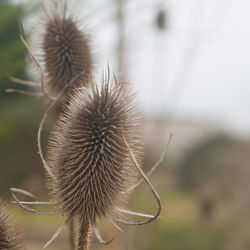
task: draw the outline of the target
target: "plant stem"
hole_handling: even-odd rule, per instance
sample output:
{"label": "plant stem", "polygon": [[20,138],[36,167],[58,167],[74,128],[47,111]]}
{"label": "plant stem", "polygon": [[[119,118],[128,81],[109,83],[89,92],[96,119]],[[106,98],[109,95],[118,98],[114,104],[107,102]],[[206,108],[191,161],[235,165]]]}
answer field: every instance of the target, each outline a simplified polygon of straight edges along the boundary
{"label": "plant stem", "polygon": [[89,235],[90,237],[89,230],[89,222],[86,222],[86,220],[80,219],[80,226],[79,230],[78,245],[77,250],[89,250]]}

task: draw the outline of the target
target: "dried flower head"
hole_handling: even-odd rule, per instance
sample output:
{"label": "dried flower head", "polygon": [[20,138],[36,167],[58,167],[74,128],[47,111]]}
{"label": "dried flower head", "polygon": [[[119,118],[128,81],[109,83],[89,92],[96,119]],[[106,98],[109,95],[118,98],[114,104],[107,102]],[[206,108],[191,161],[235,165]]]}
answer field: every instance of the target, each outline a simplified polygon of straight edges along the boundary
{"label": "dried flower head", "polygon": [[[90,46],[88,36],[85,31],[81,30],[79,23],[73,15],[67,15],[66,5],[61,12],[56,4],[52,5],[50,10],[47,14],[44,24],[44,31],[42,35],[42,43],[43,59],[45,66],[46,86],[53,96],[56,96],[72,79],[83,71],[82,81],[86,83],[92,70],[92,58],[90,50]],[[79,82],[78,80],[72,86]]]}
{"label": "dried flower head", "polygon": [[69,103],[65,108],[64,113],[57,122],[51,135],[48,149],[47,162],[54,177],[49,183],[52,194],[55,200],[62,204],[62,210],[72,215],[78,215],[90,223],[94,223],[97,217],[108,217],[113,216],[115,207],[120,207],[123,201],[126,200],[126,191],[136,179],[136,170],[129,156],[127,148],[123,139],[123,134],[136,155],[137,160],[140,162],[142,155],[141,130],[141,121],[135,106],[132,103],[133,96],[124,87],[122,83],[112,83],[108,81],[102,84],[100,88],[94,83],[91,84],[91,90],[86,89],[83,85],[76,90]]}
{"label": "dried flower head", "polygon": [[[23,192],[17,189],[11,189],[12,194],[18,205],[28,211],[40,214],[67,214],[68,218],[47,243],[45,247],[51,243],[68,223],[73,221],[76,216],[79,222],[78,233],[78,249],[88,249],[89,243],[89,234],[91,227],[100,243],[108,244],[103,240],[96,225],[97,218],[105,218],[116,227],[120,229],[116,222],[132,225],[140,225],[152,222],[159,216],[161,209],[161,204],[159,196],[147,177],[157,168],[163,158],[163,154],[146,176],[141,167],[143,147],[141,133],[141,117],[136,106],[133,101],[135,95],[130,93],[127,86],[123,83],[117,83],[115,79],[111,82],[109,74],[100,85],[90,81],[90,89],[81,84],[64,104],[63,110],[54,126],[49,139],[46,162],[43,156],[40,139],[42,129],[48,113],[59,100],[60,96],[52,103],[43,118],[38,132],[39,152],[47,174],[47,181],[50,192],[52,198],[50,202],[29,202],[30,205],[46,204],[51,205],[56,204],[59,208],[55,211],[40,211],[26,206],[24,202],[18,200],[16,193]],[[148,215],[127,210],[123,208],[127,199],[128,194],[142,182],[143,179],[148,184],[158,204],[158,209],[156,215]],[[143,221],[128,221],[124,214],[148,217]],[[143,177],[136,184],[137,172]]]}
{"label": "dried flower head", "polygon": [[18,228],[12,221],[9,214],[8,214],[6,210],[6,206],[2,200],[0,200],[0,249],[4,249],[19,250],[24,249],[24,246],[22,236],[19,229]]}
{"label": "dried flower head", "polygon": [[77,20],[74,14],[69,14],[67,8],[66,1],[63,7],[52,0],[42,20],[42,24],[41,31],[36,33],[39,41],[36,46],[36,52],[40,53],[39,59],[36,57],[31,48],[22,35],[21,34],[21,39],[26,47],[31,60],[39,72],[40,74],[40,83],[36,83],[18,79],[14,77],[8,77],[14,82],[24,85],[34,87],[40,87],[43,92],[31,92],[13,89],[7,89],[6,92],[17,92],[22,94],[38,96],[45,96],[47,99],[52,100],[67,86],[69,87],[60,98],[62,103],[75,86],[79,83],[79,78],[86,86],[93,70],[93,62],[91,50],[91,42],[86,28],[81,25],[79,20]]}

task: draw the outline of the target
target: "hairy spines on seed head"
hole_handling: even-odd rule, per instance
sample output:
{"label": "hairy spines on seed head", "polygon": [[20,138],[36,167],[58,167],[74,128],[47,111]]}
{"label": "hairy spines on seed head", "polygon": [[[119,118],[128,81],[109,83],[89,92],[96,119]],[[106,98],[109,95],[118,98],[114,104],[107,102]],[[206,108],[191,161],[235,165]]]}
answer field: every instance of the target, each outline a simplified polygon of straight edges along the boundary
{"label": "hairy spines on seed head", "polygon": [[62,210],[73,215],[78,215],[84,219],[91,222],[95,221],[96,217],[103,217],[112,216],[114,212],[114,208],[121,206],[126,197],[125,193],[128,188],[136,179],[136,172],[133,164],[129,156],[128,150],[123,139],[123,134],[140,162],[142,155],[141,130],[141,120],[136,107],[133,103],[133,97],[125,87],[120,83],[107,81],[102,83],[100,87],[94,83],[91,84],[91,89],[86,89],[83,85],[75,91],[61,116],[57,122],[50,137],[47,160],[55,179],[49,183],[52,194],[56,200],[62,204]]}
{"label": "hairy spines on seed head", "polygon": [[[66,10],[60,11],[54,3],[48,13],[44,23],[44,31],[42,37],[42,44],[43,60],[45,68],[46,78],[46,86],[49,92],[52,96],[56,96],[71,80],[83,71],[84,71],[80,79],[87,84],[89,76],[91,74],[93,66],[89,37],[86,33],[86,31],[81,30],[79,23],[74,17],[73,15],[67,15]],[[75,86],[79,81],[75,81],[71,86]]]}
{"label": "hairy spines on seed head", "polygon": [[22,250],[24,249],[24,242],[22,236],[22,235],[19,229],[12,221],[12,220],[6,210],[7,209],[5,204],[0,198],[0,249]]}

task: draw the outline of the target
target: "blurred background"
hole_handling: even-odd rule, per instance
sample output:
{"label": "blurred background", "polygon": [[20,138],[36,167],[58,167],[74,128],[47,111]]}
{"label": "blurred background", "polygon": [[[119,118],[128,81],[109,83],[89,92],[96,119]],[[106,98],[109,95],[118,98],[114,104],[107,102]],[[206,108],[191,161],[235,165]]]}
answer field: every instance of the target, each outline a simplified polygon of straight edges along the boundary
{"label": "blurred background", "polygon": [[[145,116],[145,148],[144,170],[148,170],[157,161],[172,132],[173,136],[163,162],[150,179],[159,192],[163,203],[161,218],[149,225],[133,227],[124,227],[124,234],[107,224],[100,225],[106,239],[116,236],[114,242],[108,246],[99,246],[93,237],[93,249],[136,250],[250,250],[250,244],[250,117],[248,108],[250,104],[250,45],[249,12],[250,2],[242,0],[128,0],[73,0],[68,2],[71,9],[84,20],[84,24],[92,37],[92,45],[96,58],[95,76],[98,81],[108,63],[119,79],[130,82],[134,91],[138,91],[138,99]],[[22,79],[32,80],[36,78],[32,70],[24,47],[19,38],[21,22],[28,40],[32,38],[39,26],[39,18],[43,13],[41,2],[46,6],[47,1],[9,0],[0,0],[0,176],[0,196],[10,201],[9,187],[17,187],[29,190],[43,200],[47,200],[47,192],[44,183],[44,173],[38,153],[36,134],[42,116],[46,109],[46,104],[42,98],[24,96],[16,94],[6,94],[4,89],[18,87],[6,78],[7,73]],[[61,217],[32,215],[12,205],[10,208],[24,230],[27,240],[27,249],[40,249],[63,221]],[[129,201],[129,208],[146,213],[154,213],[156,205],[149,189],[144,183],[138,188]],[[67,229],[48,249],[69,249]],[[45,147],[47,134],[45,129],[43,136]]]}

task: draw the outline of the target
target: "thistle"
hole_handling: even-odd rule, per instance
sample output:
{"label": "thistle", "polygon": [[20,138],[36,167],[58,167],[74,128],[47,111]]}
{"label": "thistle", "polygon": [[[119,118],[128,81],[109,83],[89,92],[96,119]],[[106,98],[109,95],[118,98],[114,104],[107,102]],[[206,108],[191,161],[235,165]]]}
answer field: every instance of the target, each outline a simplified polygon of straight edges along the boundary
{"label": "thistle", "polygon": [[[65,91],[64,92],[65,95],[61,95],[61,100],[65,100],[66,94],[71,92],[71,91],[80,80],[87,85],[88,80],[91,75],[93,68],[92,56],[89,35],[87,35],[86,29],[83,29],[80,25],[80,21],[76,20],[75,16],[68,14],[66,2],[62,10],[60,8],[55,2],[53,2],[42,21],[41,32],[36,34],[39,38],[39,42],[37,45],[37,50],[41,51],[42,55],[37,59],[32,50],[21,34],[21,39],[26,47],[31,60],[40,74],[40,83],[36,83],[22,80],[10,76],[11,80],[17,83],[34,87],[40,87],[43,92],[27,92],[14,89],[8,89],[7,92],[17,92],[30,95],[43,96],[50,100],[54,100],[57,95],[66,87],[72,86]],[[73,84],[69,84],[72,80]]]}
{"label": "thistle", "polygon": [[0,249],[22,250],[24,249],[23,239],[21,233],[19,229],[12,221],[9,214],[7,213],[5,204],[1,199],[0,201]]}
{"label": "thistle", "polygon": [[[97,218],[105,218],[116,227],[120,229],[116,222],[133,225],[140,225],[148,223],[154,220],[159,216],[161,209],[160,198],[141,168],[141,162],[143,153],[141,122],[141,117],[137,107],[133,101],[135,95],[130,93],[125,83],[117,83],[115,79],[110,80],[109,73],[106,79],[99,85],[91,81],[90,88],[86,88],[83,84],[78,87],[67,103],[64,104],[64,108],[51,133],[48,145],[47,157],[46,162],[40,149],[43,164],[47,172],[47,181],[51,197],[51,202],[43,202],[39,204],[57,204],[59,210],[46,212],[37,211],[26,206],[27,203],[18,200],[13,189],[11,190],[14,198],[20,206],[29,211],[38,213],[49,214],[60,213],[68,216],[65,222],[52,237],[45,247],[52,242],[66,225],[76,217],[79,222],[77,249],[88,249],[90,232],[92,228],[98,240],[102,243],[106,244],[110,242],[102,239],[97,227]],[[158,203],[158,211],[154,216],[130,211],[124,208],[129,193],[140,184],[142,179],[136,183],[138,171],[149,186]],[[144,221],[131,222],[126,219],[125,214],[147,217]],[[56,100],[45,114],[40,126],[38,140],[47,114],[56,102]],[[152,168],[154,169],[159,165],[160,161]],[[39,201],[32,204],[38,205]]]}
{"label": "thistle", "polygon": [[[90,92],[83,85],[76,90],[69,103],[65,108],[64,113],[57,122],[51,135],[48,148],[47,163],[52,173],[53,178],[49,177],[49,185],[53,199],[60,204],[62,213],[68,213],[71,218],[76,216],[79,218],[81,230],[95,224],[97,217],[112,218],[116,216],[117,208],[121,208],[127,196],[126,191],[135,182],[137,173],[132,161],[129,156],[127,147],[123,139],[123,134],[126,138],[131,148],[136,155],[137,161],[141,162],[142,154],[141,131],[141,122],[135,107],[131,103],[133,96],[128,94],[125,90],[123,84],[104,82],[99,90],[97,85],[92,83]],[[83,234],[87,232],[80,232]]]}
{"label": "thistle", "polygon": [[[43,61],[45,66],[46,80],[46,85],[49,91],[52,95],[57,96],[64,87],[76,76],[82,72],[85,72],[80,79],[86,84],[92,71],[92,57],[90,51],[90,46],[88,37],[85,31],[81,30],[78,22],[73,15],[68,15],[65,6],[63,11],[60,12],[57,5],[55,4],[47,15],[44,24],[44,31],[41,37],[42,41]],[[79,79],[72,84],[73,88],[79,81]]]}

